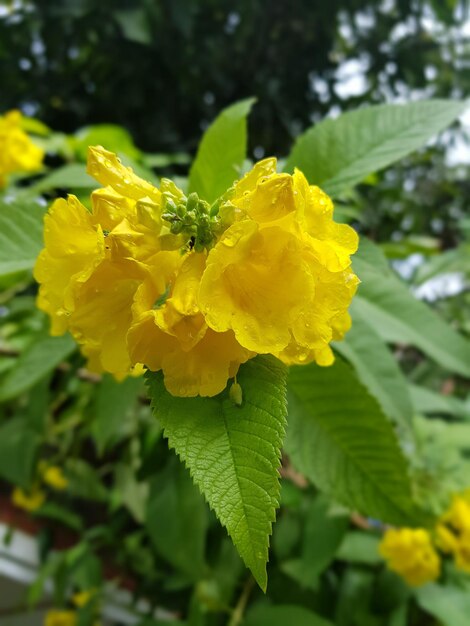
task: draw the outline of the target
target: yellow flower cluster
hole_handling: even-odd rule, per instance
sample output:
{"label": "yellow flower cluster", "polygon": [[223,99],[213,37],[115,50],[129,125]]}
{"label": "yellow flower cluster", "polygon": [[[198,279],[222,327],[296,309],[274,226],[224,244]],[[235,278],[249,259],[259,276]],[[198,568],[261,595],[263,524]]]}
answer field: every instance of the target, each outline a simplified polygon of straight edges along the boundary
{"label": "yellow flower cluster", "polygon": [[449,508],[440,519],[436,529],[438,546],[444,553],[453,555],[456,567],[470,574],[470,491],[467,491],[462,494],[455,496]]}
{"label": "yellow flower cluster", "polygon": [[438,551],[446,555],[452,555],[457,568],[470,574],[470,490],[461,494],[454,496],[448,510],[440,517],[432,535],[426,529],[393,528],[386,531],[379,547],[380,554],[386,559],[389,568],[399,574],[412,586],[418,586],[437,579],[440,573],[440,557]]}
{"label": "yellow flower cluster", "polygon": [[90,370],[112,372],[118,379],[143,368],[163,371],[166,388],[175,396],[214,396],[225,388],[228,379],[235,376],[240,365],[257,354],[273,354],[287,364],[313,362],[328,366],[334,359],[328,343],[342,338],[351,324],[347,309],[359,281],[351,270],[350,256],[357,248],[357,235],[351,227],[333,222],[333,203],[318,187],[310,186],[299,170],[292,175],[276,173],[276,159],[262,160],[211,207],[194,193],[187,197],[171,181],[162,179],[159,189],[139,177],[102,147],[89,148],[88,172],[104,186],[92,193],[90,211],[73,196],[55,201],[45,219],[45,247],[38,259],[34,275],[40,284],[38,307],[50,314],[54,336],[70,330],[87,359]]}
{"label": "yellow flower cluster", "polygon": [[386,531],[379,547],[380,554],[386,559],[389,568],[404,578],[410,586],[419,586],[437,579],[440,573],[440,558],[433,545],[430,533],[424,529],[414,529],[406,528],[396,529],[392,528]]}
{"label": "yellow flower cluster", "polygon": [[[38,480],[28,492],[19,487],[15,487],[12,493],[12,501],[15,506],[29,512],[33,512],[40,508],[46,499],[46,493],[41,487]],[[38,466],[38,471],[41,481],[45,484],[57,491],[62,491],[66,489],[68,485],[68,481],[64,475],[62,469],[57,466],[48,466],[46,462],[41,461]]]}
{"label": "yellow flower cluster", "polygon": [[32,142],[26,133],[22,130],[21,123],[22,117],[19,111],[14,110],[7,113],[3,116],[0,116],[0,188],[4,187],[6,183],[8,174],[15,172],[29,171],[34,171],[40,168],[44,155],[42,150]]}
{"label": "yellow flower cluster", "polygon": [[68,610],[58,610],[52,609],[47,612],[45,617],[44,626],[76,626],[77,622],[77,616],[76,612]]}

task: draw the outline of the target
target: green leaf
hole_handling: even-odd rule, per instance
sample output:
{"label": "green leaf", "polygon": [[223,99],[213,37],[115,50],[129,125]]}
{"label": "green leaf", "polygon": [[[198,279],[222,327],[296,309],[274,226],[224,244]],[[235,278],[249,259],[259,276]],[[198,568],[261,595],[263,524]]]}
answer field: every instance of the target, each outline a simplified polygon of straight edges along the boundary
{"label": "green leaf", "polygon": [[3,479],[26,488],[30,485],[34,464],[40,441],[39,437],[34,431],[29,428],[25,420],[20,418],[15,418],[8,421],[0,426],[0,475]]}
{"label": "green leaf", "polygon": [[67,335],[60,337],[52,337],[45,335],[41,335],[22,352],[15,364],[0,381],[0,401],[4,401],[12,398],[27,390],[42,379],[75,350],[76,345],[71,336]]}
{"label": "green leaf", "polygon": [[413,414],[413,408],[406,380],[397,363],[386,344],[361,314],[360,311],[355,311],[352,326],[343,341],[334,344],[336,350],[354,366],[359,378],[373,396],[378,400],[383,411],[388,416],[400,427],[400,431],[406,436],[411,436],[410,427]]}
{"label": "green leaf", "polygon": [[378,536],[372,534],[359,531],[351,531],[347,533],[336,554],[336,559],[354,563],[374,565],[379,563],[383,560],[379,553],[378,548],[380,540]]}
{"label": "green leaf", "polygon": [[349,365],[337,359],[333,366],[322,368],[316,365],[291,367],[288,389],[289,407],[289,423],[286,449],[298,470],[333,498],[352,509],[391,523],[402,524],[415,524],[418,517],[411,495],[407,463],[399,447],[392,425],[382,412],[378,404],[360,383]]}
{"label": "green leaf", "polygon": [[396,343],[408,343],[417,347],[444,368],[470,378],[470,342],[456,332],[424,303],[416,299],[406,286],[386,264],[386,260],[381,251],[369,241],[363,239],[358,253],[354,256],[353,265],[362,283],[351,307],[353,317],[358,314],[369,323],[384,340]]}
{"label": "green leaf", "polygon": [[90,190],[95,188],[99,185],[95,180],[86,173],[84,164],[68,164],[56,169],[49,174],[43,177],[41,180],[31,187],[31,191],[38,193],[48,192],[55,189],[63,189],[70,190],[81,189]]}
{"label": "green leaf", "polygon": [[303,171],[310,183],[318,185],[331,195],[336,196],[360,182],[369,174],[386,167],[421,147],[431,138],[444,129],[468,107],[466,102],[447,100],[429,100],[405,104],[387,104],[369,107],[345,113],[336,119],[326,119],[308,130],[298,138],[286,163],[286,171],[292,171],[296,167]]}
{"label": "green leaf", "polygon": [[[88,153],[88,147],[91,146],[101,145],[111,152],[118,153],[122,152],[132,159],[139,159],[141,153],[134,144],[133,140],[130,134],[127,130],[120,126],[112,124],[99,124],[82,128],[76,132],[74,136],[69,138],[70,143],[80,160],[86,161]],[[82,171],[85,169],[81,166]]]}
{"label": "green leaf", "polygon": [[438,619],[442,626],[468,626],[470,611],[470,594],[468,589],[462,589],[448,585],[429,584],[415,591],[417,601],[421,608],[431,615]]}
{"label": "green leaf", "polygon": [[448,395],[444,395],[418,385],[411,384],[409,387],[413,404],[416,411],[425,414],[449,414],[466,420],[470,420],[470,403],[465,403],[461,400],[455,397]]}
{"label": "green leaf", "polygon": [[318,495],[314,500],[310,507],[305,523],[304,538],[300,559],[285,563],[282,569],[294,576],[302,586],[316,588],[319,576],[331,563],[347,529],[349,522],[349,517],[345,515],[332,515],[330,501],[322,495]]}
{"label": "green leaf", "polygon": [[8,204],[0,201],[0,276],[11,274],[23,270],[31,270],[43,245],[43,218],[45,209],[33,202],[23,202]]}
{"label": "green leaf", "polygon": [[240,170],[246,155],[247,143],[247,128],[246,119],[256,99],[251,98],[236,103],[223,110],[216,119],[206,131],[199,146],[196,157],[190,170],[189,185],[189,192],[197,192],[200,197],[211,203],[224,193],[240,175]]}
{"label": "green leaf", "polygon": [[109,499],[109,493],[101,481],[98,473],[95,468],[88,463],[78,458],[68,458],[65,464],[65,474],[68,481],[67,492],[81,499],[105,502]]}
{"label": "green leaf", "polygon": [[146,524],[150,537],[157,551],[179,570],[188,575],[194,580],[198,579],[204,571],[205,563],[205,539],[208,522],[207,508],[200,494],[192,482],[186,469],[179,463],[170,463],[167,468],[153,479],[147,505]]}
{"label": "green leaf", "polygon": [[164,429],[165,436],[189,469],[194,480],[228,532],[245,563],[251,570],[260,587],[265,589],[267,584],[266,567],[269,538],[279,500],[278,472],[280,451],[284,434],[286,407],[285,398],[286,368],[274,357],[260,356],[241,366],[237,379],[242,388],[243,400],[241,407],[230,401],[228,390],[213,398],[174,398],[166,391],[161,374],[146,374],[154,411]]}
{"label": "green leaf", "polygon": [[301,606],[291,605],[273,605],[259,604],[250,610],[246,618],[242,623],[242,626],[285,626],[288,624],[292,624],[296,626],[334,626],[331,622],[324,619],[313,612]]}
{"label": "green leaf", "polygon": [[107,449],[111,447],[131,433],[135,427],[136,418],[135,413],[138,395],[142,388],[142,381],[138,378],[130,377],[119,383],[111,375],[104,375],[102,381],[98,384],[94,395],[93,418],[91,429],[94,440],[100,455]]}

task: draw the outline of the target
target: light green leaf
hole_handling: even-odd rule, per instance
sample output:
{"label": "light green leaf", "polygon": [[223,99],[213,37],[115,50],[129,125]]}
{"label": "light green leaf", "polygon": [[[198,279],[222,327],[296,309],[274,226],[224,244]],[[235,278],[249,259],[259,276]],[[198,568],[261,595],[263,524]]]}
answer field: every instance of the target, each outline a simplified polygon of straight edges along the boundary
{"label": "light green leaf", "polygon": [[470,611],[470,594],[468,589],[462,589],[448,585],[429,584],[415,591],[417,601],[421,608],[434,617],[438,619],[442,626],[468,626]]}
{"label": "light green leaf", "polygon": [[190,171],[189,184],[189,192],[197,192],[200,197],[211,203],[224,193],[240,175],[240,170],[246,155],[247,143],[247,128],[246,119],[256,99],[251,98],[236,103],[223,110],[205,133],[198,148],[197,154]]}
{"label": "light green leaf", "polygon": [[386,260],[379,248],[369,241],[363,240],[359,250],[353,260],[353,266],[362,282],[351,306],[352,315],[358,314],[369,323],[384,340],[396,343],[408,343],[418,348],[444,368],[467,377],[470,377],[470,342],[461,336],[432,311],[428,305],[416,299],[406,286],[386,264]]}
{"label": "light green leaf", "polygon": [[8,400],[24,392],[42,379],[75,350],[76,345],[71,336],[67,335],[60,337],[51,337],[47,335],[41,335],[22,352],[15,364],[0,381],[0,401]]}
{"label": "light green leaf", "polygon": [[378,536],[372,534],[359,531],[351,531],[347,533],[336,554],[336,559],[354,563],[368,564],[373,565],[380,563],[383,560],[379,553],[378,548],[380,540]]}
{"label": "light green leaf", "polygon": [[147,505],[146,518],[146,525],[152,542],[159,553],[178,569],[195,580],[201,577],[204,570],[205,560],[204,556],[206,532],[208,524],[208,510],[199,492],[192,482],[187,471],[179,462],[170,464],[152,480],[150,494]]}
{"label": "light green leaf", "polygon": [[331,622],[324,619],[313,612],[301,606],[293,605],[276,605],[258,604],[250,610],[246,618],[242,623],[242,626],[286,626],[288,623],[296,626],[334,626]]}
{"label": "light green leaf", "polygon": [[40,206],[33,202],[23,202],[8,204],[0,201],[0,276],[6,275],[23,270],[31,270],[43,245],[43,219],[45,208]]}
{"label": "light green leaf", "polygon": [[31,191],[38,193],[42,193],[57,189],[74,190],[79,189],[90,190],[98,187],[98,183],[86,173],[84,164],[76,164],[68,164],[56,169],[49,174],[43,177],[41,180],[31,187]]}
{"label": "light green leaf", "polygon": [[[132,159],[138,159],[141,153],[135,145],[131,135],[127,130],[120,126],[112,124],[98,124],[79,129],[69,140],[72,147],[81,160],[86,161],[88,153],[88,147],[91,146],[101,145],[111,152],[117,153],[122,152]],[[81,166],[83,172],[84,167]]]}
{"label": "light green leaf", "polygon": [[374,329],[359,312],[355,310],[352,326],[346,335],[344,340],[334,344],[336,350],[354,366],[359,378],[369,391],[379,402],[384,413],[389,417],[399,426],[402,435],[411,437],[410,428],[413,412],[413,407],[405,378],[400,369],[397,362],[384,342]]}
{"label": "light green leaf", "polygon": [[352,509],[387,522],[399,524],[412,524],[417,522],[418,515],[411,497],[407,463],[399,447],[392,425],[382,412],[378,404],[360,383],[349,365],[338,359],[333,366],[324,368],[314,365],[292,367],[289,376],[288,396],[289,400],[289,423],[286,448],[295,467],[327,494]]}
{"label": "light green leaf", "polygon": [[18,418],[8,420],[0,426],[0,477],[12,483],[26,488],[29,486],[32,475],[34,463],[40,442],[40,439],[34,431],[28,427],[26,420]]}
{"label": "light green leaf", "polygon": [[455,397],[441,394],[421,386],[412,384],[409,387],[413,404],[416,411],[425,414],[449,414],[466,420],[470,420],[470,405]]}
{"label": "light green leaf", "polygon": [[243,395],[242,406],[235,405],[229,397],[228,389],[214,398],[174,398],[166,391],[161,374],[148,374],[147,378],[154,411],[164,429],[165,436],[189,469],[194,480],[228,532],[245,563],[251,570],[260,587],[265,589],[267,582],[266,571],[269,537],[279,501],[279,488],[278,473],[280,450],[284,434],[286,407],[285,401],[286,369],[278,360],[271,357],[260,356],[242,365],[237,376]]}
{"label": "light green leaf", "polygon": [[310,183],[318,185],[331,195],[335,196],[360,182],[369,174],[384,168],[421,147],[431,138],[444,129],[466,109],[468,103],[449,100],[430,100],[404,104],[387,104],[368,107],[345,113],[336,119],[326,119],[308,130],[298,138],[286,164],[286,171],[292,171],[296,167],[303,171]]}

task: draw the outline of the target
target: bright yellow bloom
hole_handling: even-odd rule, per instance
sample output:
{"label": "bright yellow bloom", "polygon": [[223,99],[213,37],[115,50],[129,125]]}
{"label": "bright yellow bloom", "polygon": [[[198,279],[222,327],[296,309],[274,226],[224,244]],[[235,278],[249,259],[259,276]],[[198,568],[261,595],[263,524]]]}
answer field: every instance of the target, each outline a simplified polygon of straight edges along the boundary
{"label": "bright yellow bloom", "polygon": [[429,532],[424,529],[416,529],[402,528],[400,529],[388,529],[385,533],[379,547],[380,554],[386,559],[389,568],[404,578],[410,586],[419,586],[437,579],[440,573],[440,559],[433,546]]}
{"label": "bright yellow bloom", "polygon": [[163,370],[166,389],[176,396],[212,396],[224,390],[228,379],[236,374],[240,365],[254,355],[237,343],[232,332],[217,333],[208,328],[198,306],[196,297],[200,279],[205,267],[205,255],[192,252],[182,258],[176,259],[172,254],[162,252],[158,257],[165,257],[155,267],[148,278],[137,291],[133,311],[135,321],[128,334],[129,350],[133,361],[144,363],[152,371]]}
{"label": "bright yellow bloom", "polygon": [[332,364],[333,356],[329,346],[330,341],[340,339],[351,325],[347,310],[359,281],[350,269],[350,256],[357,248],[357,234],[349,226],[337,224],[332,220],[333,206],[331,200],[318,188],[310,186],[301,172],[297,171],[292,175],[275,173],[275,158],[260,162],[238,183],[221,209],[222,218],[234,220],[209,254],[199,293],[199,303],[208,325],[218,333],[232,330],[241,346],[257,353],[272,353],[288,364],[315,361],[322,365]]}
{"label": "bright yellow bloom", "polygon": [[7,175],[16,172],[28,172],[38,170],[41,166],[44,154],[42,149],[35,145],[21,127],[21,121],[22,117],[19,111],[13,110],[0,117],[0,189],[6,184]]}
{"label": "bright yellow bloom", "polygon": [[35,486],[28,493],[19,487],[15,487],[12,494],[12,501],[15,506],[29,512],[33,512],[40,508],[45,501],[46,495],[39,487]]}
{"label": "bright yellow bloom", "polygon": [[45,617],[44,626],[76,626],[77,622],[77,616],[76,612],[68,610],[57,610],[53,609],[48,611]]}
{"label": "bright yellow bloom", "polygon": [[36,264],[35,275],[40,285],[38,306],[51,315],[53,335],[69,331],[80,345],[91,370],[112,372],[118,379],[145,366],[154,371],[162,370],[167,389],[176,396],[212,396],[223,390],[240,365],[258,353],[271,353],[288,364],[314,361],[327,366],[334,358],[328,343],[341,338],[351,325],[347,309],[359,281],[350,269],[350,256],[357,248],[357,236],[350,227],[333,223],[331,200],[317,188],[309,186],[302,174],[276,174],[274,158],[260,162],[220,200],[218,216],[209,210],[209,205],[192,193],[188,198],[170,181],[163,179],[159,189],[135,175],[130,168],[124,167],[113,154],[99,147],[90,149],[88,172],[106,187],[92,192],[92,211],[88,211],[75,197],[54,202],[45,221],[45,247]]}
{"label": "bright yellow bloom", "polygon": [[436,529],[439,547],[444,552],[453,555],[457,567],[462,570],[470,573],[470,492],[468,491],[454,497],[448,510],[441,516]]}
{"label": "bright yellow bloom", "polygon": [[66,489],[68,485],[68,481],[63,472],[61,468],[57,466],[50,466],[46,467],[42,473],[42,478],[43,482],[58,491],[62,491]]}

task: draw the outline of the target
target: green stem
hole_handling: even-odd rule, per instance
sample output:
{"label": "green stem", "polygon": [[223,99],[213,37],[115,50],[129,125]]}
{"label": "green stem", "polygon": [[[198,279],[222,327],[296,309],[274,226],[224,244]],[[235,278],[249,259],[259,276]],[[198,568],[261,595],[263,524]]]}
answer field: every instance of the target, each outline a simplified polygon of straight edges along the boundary
{"label": "green stem", "polygon": [[234,608],[227,626],[238,626],[242,621],[245,609],[252,591],[255,585],[255,580],[251,575],[245,583],[241,594],[238,600],[237,604]]}

